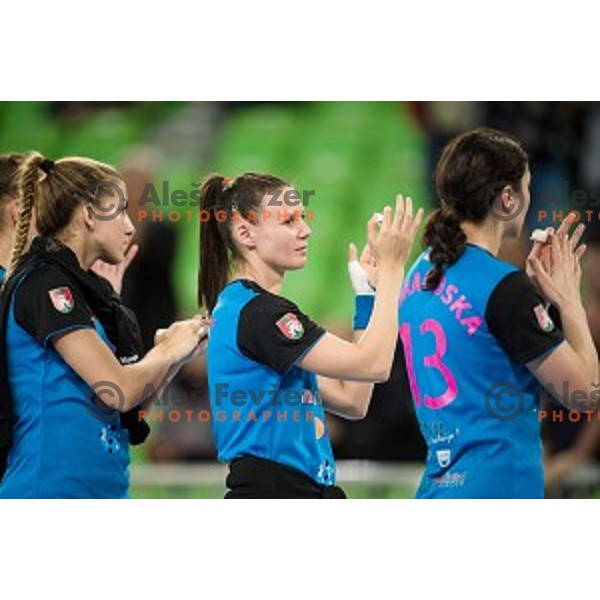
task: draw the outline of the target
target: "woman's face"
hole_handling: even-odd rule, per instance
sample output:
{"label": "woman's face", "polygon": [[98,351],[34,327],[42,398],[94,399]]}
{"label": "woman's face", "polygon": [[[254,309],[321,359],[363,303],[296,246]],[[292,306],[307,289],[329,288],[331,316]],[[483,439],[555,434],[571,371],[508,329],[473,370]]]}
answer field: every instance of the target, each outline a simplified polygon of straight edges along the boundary
{"label": "woman's face", "polygon": [[261,203],[260,207],[255,211],[256,223],[249,222],[248,227],[249,239],[258,257],[271,268],[279,272],[300,269],[306,265],[308,258],[308,246],[311,230],[305,222],[303,208],[301,202],[296,206],[286,204],[285,197],[286,192],[292,193],[295,189],[287,187],[281,190],[277,200],[282,206],[269,206],[273,196],[267,193]]}
{"label": "woman's face", "polygon": [[97,195],[95,206],[91,209],[93,213],[94,231],[94,236],[101,259],[110,264],[116,264],[123,261],[128,248],[135,233],[135,229],[128,214],[127,207],[127,194],[124,182],[120,181],[111,188],[106,189],[103,193]]}

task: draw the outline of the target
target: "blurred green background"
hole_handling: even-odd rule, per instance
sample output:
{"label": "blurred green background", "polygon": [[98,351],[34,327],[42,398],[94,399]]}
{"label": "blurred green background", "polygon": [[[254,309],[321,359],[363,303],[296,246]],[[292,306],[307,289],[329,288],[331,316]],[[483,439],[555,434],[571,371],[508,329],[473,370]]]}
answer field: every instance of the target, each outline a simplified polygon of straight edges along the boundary
{"label": "blurred green background", "polygon": [[[314,319],[332,326],[348,326],[352,308],[352,296],[346,273],[347,246],[351,240],[360,245],[365,241],[365,225],[372,212],[393,203],[396,193],[411,195],[418,204],[426,202],[424,135],[412,118],[406,104],[390,102],[316,102],[225,105],[225,110],[210,103],[155,102],[137,103],[84,103],[66,108],[43,102],[2,102],[0,106],[0,147],[3,152],[24,152],[35,149],[53,159],[71,155],[87,156],[119,167],[132,147],[156,147],[163,152],[157,181],[168,180],[171,190],[182,189],[191,193],[191,185],[215,170],[232,177],[246,171],[270,172],[289,180],[300,190],[315,190],[307,208],[314,212],[312,246],[308,267],[288,276],[283,293],[295,301]],[[175,282],[180,307],[186,313],[195,312],[198,224],[183,215],[178,223],[172,223],[178,234]],[[183,140],[178,149],[172,150],[174,138]],[[190,209],[170,206],[165,211]]]}

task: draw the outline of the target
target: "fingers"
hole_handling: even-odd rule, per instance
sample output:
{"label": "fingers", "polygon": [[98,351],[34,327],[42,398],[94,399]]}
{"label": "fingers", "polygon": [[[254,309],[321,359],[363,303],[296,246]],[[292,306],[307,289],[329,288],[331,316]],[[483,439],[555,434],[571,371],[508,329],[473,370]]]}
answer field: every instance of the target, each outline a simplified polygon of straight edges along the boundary
{"label": "fingers", "polygon": [[408,219],[412,219],[413,215],[413,202],[411,197],[407,197],[405,203],[405,207],[404,216],[410,218]]}
{"label": "fingers", "polygon": [[197,348],[208,337],[209,325],[206,320],[203,316],[195,315],[192,320],[194,324],[193,332],[197,338]]}
{"label": "fingers", "polygon": [[381,224],[381,229],[388,229],[392,226],[393,220],[393,216],[392,209],[389,205],[384,208],[383,215],[383,220]]}
{"label": "fingers", "polygon": [[396,211],[394,220],[394,224],[398,229],[402,229],[408,225],[413,224],[413,202],[412,198],[408,196],[405,198],[401,195],[397,195],[396,200]]}
{"label": "fingers", "polygon": [[543,267],[540,261],[535,257],[528,257],[528,264],[530,265],[536,280],[540,286],[545,296],[551,300],[556,296],[556,288],[550,276]]}
{"label": "fingers", "polygon": [[555,237],[556,233],[553,229],[549,229],[548,233],[549,235],[547,242],[542,246],[539,258],[543,266],[549,274],[554,271],[554,259],[552,247],[552,241]]}
{"label": "fingers", "polygon": [[552,254],[553,264],[557,260],[561,258],[563,247],[562,241],[565,239],[564,236],[561,237],[558,232],[552,236],[550,242],[552,250]]}
{"label": "fingers", "polygon": [[362,251],[359,261],[362,265],[367,264],[374,265],[376,262],[370,247],[368,243],[366,243]]}
{"label": "fingers", "polygon": [[580,245],[575,251],[575,258],[578,262],[582,259],[585,254],[587,247],[585,244]]}
{"label": "fingers", "polygon": [[135,244],[133,244],[129,249],[125,255],[124,261],[123,261],[125,270],[128,266],[129,266],[137,254],[139,250],[139,245]]}
{"label": "fingers", "polygon": [[[403,197],[401,196],[397,196],[397,209],[396,213],[397,219],[397,226],[401,228],[408,222],[412,220],[413,214],[413,203],[412,198],[408,197],[403,201]],[[402,211],[400,214],[398,211],[398,204],[402,205]]]}
{"label": "fingers", "polygon": [[191,327],[192,332],[196,335],[199,336],[206,324],[204,317],[200,315],[194,315],[193,317],[185,321],[181,321],[181,326]]}
{"label": "fingers", "polygon": [[534,256],[528,256],[527,259],[527,263],[531,268],[532,271],[536,274],[540,272],[543,272],[544,270],[539,260]]}
{"label": "fingers", "polygon": [[[411,250],[418,230],[423,218],[424,214],[423,208],[419,208],[413,220],[409,219],[409,226],[406,236],[409,242],[408,252],[409,254]],[[407,257],[408,259],[408,253]]]}
{"label": "fingers", "polygon": [[368,244],[373,248],[375,244],[378,235],[377,226],[378,216],[376,212],[367,223],[367,236]]}
{"label": "fingers", "polygon": [[173,342],[175,346],[182,354],[178,360],[181,360],[201,344],[207,340],[209,336],[209,331],[213,321],[206,315],[194,315],[193,317],[172,323],[168,329],[158,329],[155,334],[154,343],[157,345],[168,340]]}
{"label": "fingers", "polygon": [[348,252],[348,262],[352,262],[356,260],[357,260],[357,249],[354,243],[350,243],[349,245]]}
{"label": "fingers", "polygon": [[397,206],[396,217],[399,218],[400,212],[398,209],[398,205],[403,203],[404,207],[402,214],[402,219],[398,222],[400,229],[407,238],[413,241],[424,217],[424,208],[419,208],[413,218],[413,213],[414,207],[412,198],[408,196],[403,201],[403,197],[400,194],[397,198]]}
{"label": "fingers", "polygon": [[398,229],[403,221],[405,213],[408,207],[408,197],[406,207],[404,199],[402,195],[396,195],[396,206],[392,225]]}
{"label": "fingers", "polygon": [[208,339],[209,329],[206,325],[201,331],[200,333],[199,340],[199,344],[201,344],[207,340]]}
{"label": "fingers", "polygon": [[541,253],[541,250],[544,245],[544,243],[537,241],[535,241],[532,246],[532,247],[528,256],[540,257]]}
{"label": "fingers", "polygon": [[398,236],[401,240],[412,242],[425,214],[421,207],[413,217],[414,206],[412,198],[400,194],[396,196],[396,206],[393,212],[390,206],[386,206],[380,219],[381,227],[377,228],[376,214],[371,218],[367,226],[368,243],[360,258],[361,264],[364,263],[375,265],[378,258],[378,245],[381,241],[381,234],[387,234],[391,233],[394,238]]}
{"label": "fingers", "polygon": [[571,251],[575,251],[582,237],[586,227],[584,224],[578,225],[570,239]]}
{"label": "fingers", "polygon": [[[552,250],[551,255],[553,268],[557,266],[559,262],[571,264],[580,260],[585,255],[585,245],[579,246],[578,245],[585,231],[585,224],[579,224],[569,239],[568,233],[569,225],[574,222],[571,213],[563,222],[556,233],[552,238]],[[581,246],[584,250],[580,250]]]}
{"label": "fingers", "polygon": [[424,215],[424,209],[420,207],[413,221],[411,233],[414,236],[418,230],[423,219]]}
{"label": "fingers", "polygon": [[556,236],[560,239],[564,239],[567,236],[570,226],[573,222],[573,216],[570,212],[561,224],[556,232]]}

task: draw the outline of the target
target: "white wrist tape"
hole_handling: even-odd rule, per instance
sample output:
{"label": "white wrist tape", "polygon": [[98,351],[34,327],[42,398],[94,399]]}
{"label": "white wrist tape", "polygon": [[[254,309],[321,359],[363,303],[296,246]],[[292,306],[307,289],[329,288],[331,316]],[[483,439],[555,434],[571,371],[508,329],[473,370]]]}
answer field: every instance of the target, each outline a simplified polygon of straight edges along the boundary
{"label": "white wrist tape", "polygon": [[348,263],[348,270],[351,282],[356,295],[374,295],[375,291],[369,282],[367,274],[360,264],[358,260],[355,260]]}

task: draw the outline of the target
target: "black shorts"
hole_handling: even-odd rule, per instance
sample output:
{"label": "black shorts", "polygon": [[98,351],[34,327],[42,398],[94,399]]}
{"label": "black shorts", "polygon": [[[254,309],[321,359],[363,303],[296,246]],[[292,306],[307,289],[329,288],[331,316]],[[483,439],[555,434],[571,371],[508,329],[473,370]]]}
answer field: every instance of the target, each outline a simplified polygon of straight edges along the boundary
{"label": "black shorts", "polygon": [[291,467],[269,460],[252,456],[245,456],[234,460],[229,466],[230,470],[226,480],[227,491],[225,499],[343,499],[347,496],[340,487],[320,485],[304,473]]}

